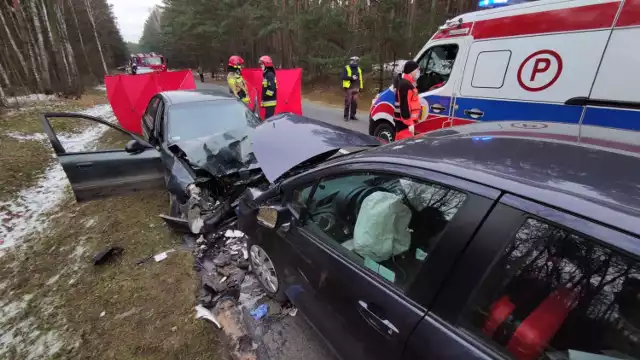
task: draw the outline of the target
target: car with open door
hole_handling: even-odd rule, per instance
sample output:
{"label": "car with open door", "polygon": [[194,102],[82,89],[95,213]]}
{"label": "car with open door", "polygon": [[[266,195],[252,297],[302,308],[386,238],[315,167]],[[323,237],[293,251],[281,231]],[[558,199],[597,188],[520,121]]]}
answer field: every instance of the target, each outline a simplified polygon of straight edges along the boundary
{"label": "car with open door", "polygon": [[640,186],[640,148],[635,144],[616,143],[616,148],[607,148],[607,139],[577,138],[562,135],[566,126],[550,123],[543,127],[519,129],[503,123],[471,125],[443,130],[331,159],[306,171],[282,178],[284,172],[274,160],[284,150],[265,141],[274,130],[268,127],[256,128],[254,150],[268,180],[281,179],[267,190],[250,189],[240,198],[238,225],[247,236],[252,267],[269,296],[277,300],[290,300],[322,335],[341,359],[533,359],[640,359]]}
{"label": "car with open door", "polygon": [[[227,92],[219,90],[164,91],[151,98],[142,119],[142,136],[131,133],[107,121],[88,115],[73,113],[47,113],[42,116],[43,127],[70,182],[77,201],[84,201],[149,189],[166,188],[169,192],[169,209],[165,221],[173,228],[198,234],[214,230],[216,224],[233,214],[232,205],[247,187],[264,188],[270,186],[253,151],[253,132],[262,122],[245,104]],[[345,147],[366,147],[380,145],[380,141],[372,137],[292,114],[281,114],[263,125],[277,129],[277,134],[265,141],[272,147],[290,149],[281,153],[278,158],[268,158],[263,161],[270,165],[275,164],[285,171],[300,171],[323,161]],[[130,140],[120,149],[74,152],[65,148],[54,128],[61,117],[107,127]]]}

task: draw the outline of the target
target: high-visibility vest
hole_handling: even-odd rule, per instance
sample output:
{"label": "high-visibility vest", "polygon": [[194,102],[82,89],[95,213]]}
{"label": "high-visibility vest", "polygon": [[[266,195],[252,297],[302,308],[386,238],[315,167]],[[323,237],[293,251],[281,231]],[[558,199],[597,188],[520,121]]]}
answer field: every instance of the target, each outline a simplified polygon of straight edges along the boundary
{"label": "high-visibility vest", "polygon": [[[351,68],[348,64],[346,67],[347,76],[349,77],[349,80],[343,80],[343,88],[347,89],[350,88],[351,84],[351,80],[350,80],[353,74]],[[364,88],[363,87],[363,82],[362,71],[360,67],[358,67],[358,74],[360,85],[360,89]]]}
{"label": "high-visibility vest", "polygon": [[[408,126],[417,124],[420,120],[423,109],[419,96],[417,89],[415,87],[408,92],[408,104],[410,112],[410,119],[402,118],[401,114],[400,105],[400,98],[399,89],[396,89],[396,93],[394,107],[394,120],[404,122]],[[403,79],[404,79],[413,83],[413,80],[407,75],[403,75]]]}
{"label": "high-visibility vest", "polygon": [[244,103],[248,103],[249,99],[247,89],[244,80],[241,75],[233,72],[230,72],[227,77],[228,84],[230,92],[241,99]]}

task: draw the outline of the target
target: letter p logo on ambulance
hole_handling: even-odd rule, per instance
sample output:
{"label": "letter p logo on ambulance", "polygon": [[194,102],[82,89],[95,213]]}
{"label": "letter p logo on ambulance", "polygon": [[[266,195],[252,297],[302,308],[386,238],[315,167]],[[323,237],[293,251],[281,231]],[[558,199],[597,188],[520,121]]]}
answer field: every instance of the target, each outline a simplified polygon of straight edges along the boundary
{"label": "letter p logo on ambulance", "polygon": [[561,75],[563,67],[563,62],[561,56],[556,52],[552,50],[539,50],[528,56],[520,65],[517,74],[517,79],[520,86],[525,90],[531,92],[537,92],[547,89],[555,83]]}

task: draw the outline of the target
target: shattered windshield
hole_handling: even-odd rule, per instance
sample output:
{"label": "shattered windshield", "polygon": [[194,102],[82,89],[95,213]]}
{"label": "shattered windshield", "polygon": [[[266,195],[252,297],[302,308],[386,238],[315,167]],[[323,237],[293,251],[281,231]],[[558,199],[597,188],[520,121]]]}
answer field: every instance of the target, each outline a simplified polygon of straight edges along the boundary
{"label": "shattered windshield", "polygon": [[253,112],[243,104],[233,99],[227,100],[221,100],[192,103],[179,104],[171,106],[168,113],[168,138],[170,142],[175,142],[194,139],[227,132],[234,129],[250,127],[254,128],[261,123]]}

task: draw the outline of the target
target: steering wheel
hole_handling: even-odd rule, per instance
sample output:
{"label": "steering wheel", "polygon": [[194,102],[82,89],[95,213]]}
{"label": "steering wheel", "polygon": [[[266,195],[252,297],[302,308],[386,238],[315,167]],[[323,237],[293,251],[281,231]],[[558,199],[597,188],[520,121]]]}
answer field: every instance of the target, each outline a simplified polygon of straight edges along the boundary
{"label": "steering wheel", "polygon": [[354,213],[356,220],[360,210],[363,202],[368,196],[376,192],[382,191],[385,192],[389,192],[389,190],[383,187],[377,186],[372,187],[368,187],[363,189],[358,189],[359,193],[353,195],[353,197],[349,198],[346,209],[347,214]]}

